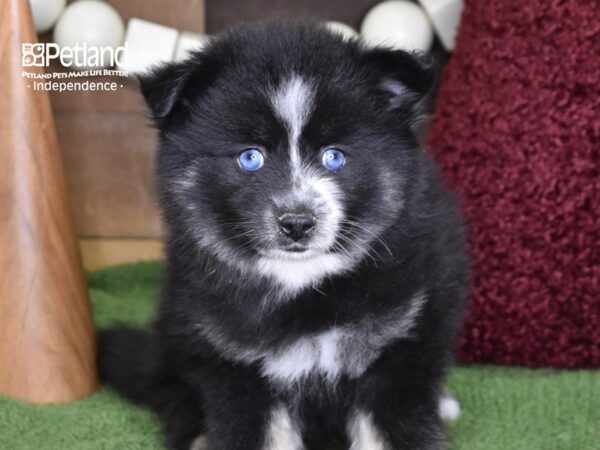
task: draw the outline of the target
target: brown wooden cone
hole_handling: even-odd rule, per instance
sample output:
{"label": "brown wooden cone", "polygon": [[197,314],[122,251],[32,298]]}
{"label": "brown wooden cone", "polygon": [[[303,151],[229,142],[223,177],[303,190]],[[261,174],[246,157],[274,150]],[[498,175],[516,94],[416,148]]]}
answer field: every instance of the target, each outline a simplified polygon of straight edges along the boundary
{"label": "brown wooden cone", "polygon": [[64,402],[90,394],[98,385],[95,361],[95,333],[74,223],[68,200],[67,191],[48,93],[33,90],[33,80],[22,78],[22,70],[33,72],[36,68],[21,68],[21,42],[37,43],[28,0],[0,0],[0,394],[36,402]]}

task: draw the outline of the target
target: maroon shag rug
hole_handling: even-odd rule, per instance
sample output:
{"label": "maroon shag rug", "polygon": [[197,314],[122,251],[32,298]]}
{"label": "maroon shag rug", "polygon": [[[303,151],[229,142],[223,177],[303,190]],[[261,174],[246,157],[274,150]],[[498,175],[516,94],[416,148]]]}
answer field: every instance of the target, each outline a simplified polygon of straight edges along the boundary
{"label": "maroon shag rug", "polygon": [[489,1],[467,0],[454,53],[444,72],[428,146],[442,166],[447,183],[461,194],[464,213],[469,223],[474,272],[470,309],[459,350],[459,361],[571,368],[600,367],[600,2],[591,0],[535,0]]}

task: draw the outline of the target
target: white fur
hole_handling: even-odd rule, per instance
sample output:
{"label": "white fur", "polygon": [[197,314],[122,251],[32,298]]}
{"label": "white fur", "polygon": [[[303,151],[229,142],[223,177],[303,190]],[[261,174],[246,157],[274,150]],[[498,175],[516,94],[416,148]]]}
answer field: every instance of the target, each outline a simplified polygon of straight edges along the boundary
{"label": "white fur", "polygon": [[[294,292],[311,285],[315,284],[323,278],[329,276],[342,272],[346,265],[344,257],[340,254],[329,253],[325,253],[302,259],[289,259],[266,257],[259,258],[256,268],[261,275],[271,277],[281,284],[284,289],[288,292]],[[278,253],[274,252],[272,254],[276,255]]]}
{"label": "white fur", "polygon": [[303,338],[286,347],[280,352],[264,359],[263,372],[267,377],[281,381],[293,382],[315,371],[321,372],[331,379],[335,379],[339,374],[342,368],[339,353],[340,341],[344,333],[337,328],[330,331],[319,334],[313,337]]}
{"label": "white fur", "polygon": [[263,450],[302,450],[304,447],[299,429],[297,425],[290,416],[286,408],[282,405],[278,405],[271,413],[266,433],[265,442]]}
{"label": "white fur", "polygon": [[452,421],[456,420],[460,417],[461,413],[461,408],[459,402],[449,394],[445,393],[441,396],[439,402],[439,413],[441,418],[446,421]]}
{"label": "white fur", "polygon": [[299,148],[299,139],[303,128],[312,110],[312,102],[314,95],[311,85],[307,83],[298,75],[293,75],[279,86],[272,96],[271,101],[276,114],[284,121],[288,131],[290,158],[293,173],[300,170],[301,164],[301,158]]}
{"label": "white fur", "polygon": [[277,383],[286,385],[294,382],[312,373],[318,373],[333,381],[343,374],[353,377],[359,377],[380,354],[383,348],[394,340],[409,337],[426,299],[423,293],[418,293],[409,300],[406,307],[374,320],[370,318],[357,323],[333,328],[317,334],[303,337],[275,352],[267,352],[263,357],[263,374]]}
{"label": "white fur", "polygon": [[[342,196],[340,189],[334,181],[328,178],[313,176],[307,176],[303,178],[302,188],[307,192],[313,192],[316,194],[314,202],[321,202],[323,206],[327,211],[327,214],[321,216],[320,224],[318,224],[320,235],[323,236],[319,244],[323,247],[329,248],[334,243],[340,228],[340,222],[344,219],[344,214],[341,200]],[[317,209],[321,205],[316,205]]]}
{"label": "white fur", "polygon": [[352,416],[348,426],[348,433],[351,443],[350,450],[390,450],[380,432],[373,422],[371,414],[366,414],[359,411]]}

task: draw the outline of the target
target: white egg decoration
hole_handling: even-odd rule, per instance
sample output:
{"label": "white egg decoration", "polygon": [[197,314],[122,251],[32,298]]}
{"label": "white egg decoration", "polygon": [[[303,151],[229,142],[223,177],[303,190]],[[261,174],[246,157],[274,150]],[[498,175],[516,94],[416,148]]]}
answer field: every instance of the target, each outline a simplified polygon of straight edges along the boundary
{"label": "white egg decoration", "polygon": [[[101,68],[110,66],[114,60],[109,57],[110,49],[116,52],[117,48],[122,44],[124,36],[124,24],[119,14],[111,5],[99,0],[80,0],[68,5],[59,19],[54,29],[54,40],[62,49],[66,47],[72,48],[86,46],[88,58],[73,59],[72,68],[79,69]],[[93,59],[94,49],[104,49],[102,59]]]}
{"label": "white egg decoration", "polygon": [[31,8],[33,20],[35,28],[38,33],[43,33],[50,30],[57,20],[66,5],[66,0],[29,0]]}
{"label": "white egg decoration", "polygon": [[325,23],[329,29],[333,31],[342,35],[346,39],[360,38],[359,33],[355,29],[348,25],[344,23],[336,21],[329,21]]}
{"label": "white egg decoration", "polygon": [[455,44],[455,40],[464,6],[464,0],[418,0],[420,4],[426,12],[428,17],[437,36],[444,47],[448,51],[452,51]]}
{"label": "white egg decoration", "polygon": [[405,50],[426,52],[430,50],[434,35],[432,26],[424,10],[416,4],[408,1],[392,0],[378,4],[368,12],[361,25],[361,35],[366,43],[373,46],[382,45]]}

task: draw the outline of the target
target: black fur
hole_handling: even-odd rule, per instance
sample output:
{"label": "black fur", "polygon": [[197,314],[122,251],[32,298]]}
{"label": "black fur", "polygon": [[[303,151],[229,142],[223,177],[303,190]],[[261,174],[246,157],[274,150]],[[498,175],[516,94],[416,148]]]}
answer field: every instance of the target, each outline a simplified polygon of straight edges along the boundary
{"label": "black fur", "polygon": [[[167,231],[167,274],[157,319],[151,334],[120,328],[101,333],[99,362],[102,380],[126,397],[156,410],[164,423],[167,447],[185,449],[200,432],[205,434],[209,450],[264,449],[266,428],[274,405],[284,405],[301,431],[307,449],[318,437],[347,437],[348,421],[357,410],[369,415],[389,449],[446,449],[444,428],[437,411],[441,386],[451,362],[467,287],[468,267],[462,226],[453,197],[443,189],[433,162],[419,147],[412,131],[418,106],[431,87],[433,69],[417,56],[385,49],[369,50],[311,23],[279,22],[241,26],[222,36],[185,62],[165,66],[141,79],[141,88],[161,135],[157,169],[162,204]],[[342,269],[303,288],[286,292],[274,278],[254,271],[262,249],[284,245],[285,237],[266,233],[274,196],[291,189],[287,131],[269,104],[270,94],[293,73],[311,81],[315,92],[312,111],[299,139],[303,158],[314,162],[314,170],[341,188],[344,216],[354,221],[341,224],[330,252],[352,251],[360,238],[368,244],[365,253]],[[276,353],[301,337],[370,320],[366,336],[376,338],[386,317],[402,308],[421,291],[427,297],[410,335],[389,341],[359,376],[343,373],[332,381],[318,371],[289,383],[273,381],[264,371],[262,358],[248,355]],[[257,172],[244,172],[237,166],[236,155],[246,147],[259,147],[267,154],[265,166]],[[319,165],[321,148],[334,145],[347,151],[347,164],[337,173],[328,173]],[[362,353],[372,351],[367,340],[348,347]]]}

